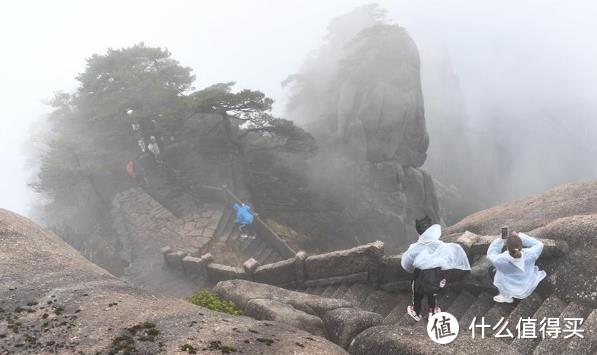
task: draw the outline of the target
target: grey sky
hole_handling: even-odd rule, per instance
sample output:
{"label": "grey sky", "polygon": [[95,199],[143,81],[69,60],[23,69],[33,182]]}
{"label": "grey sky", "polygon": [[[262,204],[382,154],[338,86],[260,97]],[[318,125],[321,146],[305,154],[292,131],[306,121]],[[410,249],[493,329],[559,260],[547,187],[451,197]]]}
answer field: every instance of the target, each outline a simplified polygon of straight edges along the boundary
{"label": "grey sky", "polygon": [[[58,90],[74,90],[76,83],[73,77],[84,68],[85,58],[110,47],[119,48],[143,41],[148,45],[167,47],[180,62],[194,69],[199,87],[222,81],[236,81],[239,86],[262,90],[277,100],[275,114],[282,114],[284,98],[280,82],[296,70],[308,52],[320,45],[329,20],[369,1],[345,0],[319,1],[268,1],[262,0],[212,1],[115,1],[15,1],[4,3],[0,17],[0,41],[2,48],[0,71],[0,165],[2,169],[0,189],[0,207],[26,214],[32,196],[25,185],[30,173],[26,169],[22,148],[32,124],[47,111],[42,102]],[[544,105],[558,103],[562,111],[571,106],[586,114],[587,125],[594,125],[597,75],[597,49],[595,44],[597,7],[589,1],[422,1],[377,1],[390,11],[389,17],[409,31],[420,47],[423,64],[429,61],[427,56],[439,53],[449,59],[461,85],[468,116],[474,119],[491,107],[508,107],[501,114],[520,119]]]}

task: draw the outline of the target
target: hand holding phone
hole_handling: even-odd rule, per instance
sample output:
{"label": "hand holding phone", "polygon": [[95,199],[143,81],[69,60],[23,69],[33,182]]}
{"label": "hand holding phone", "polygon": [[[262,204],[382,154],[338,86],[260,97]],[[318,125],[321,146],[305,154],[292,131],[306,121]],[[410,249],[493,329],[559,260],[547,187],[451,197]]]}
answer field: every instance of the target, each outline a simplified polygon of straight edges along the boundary
{"label": "hand holding phone", "polygon": [[508,228],[509,227],[505,226],[501,228],[501,238],[503,239],[507,239],[508,237]]}

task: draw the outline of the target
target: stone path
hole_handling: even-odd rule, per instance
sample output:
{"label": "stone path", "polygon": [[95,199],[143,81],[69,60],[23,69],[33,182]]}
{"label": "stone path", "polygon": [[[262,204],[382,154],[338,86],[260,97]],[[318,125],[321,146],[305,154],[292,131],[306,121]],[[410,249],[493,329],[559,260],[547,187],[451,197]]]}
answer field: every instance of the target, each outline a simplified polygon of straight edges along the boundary
{"label": "stone path", "polygon": [[188,210],[178,218],[154,199],[141,188],[132,188],[117,195],[114,200],[112,214],[116,223],[116,228],[123,242],[123,251],[125,258],[131,263],[125,270],[123,278],[128,282],[153,293],[183,298],[207,286],[203,280],[186,277],[179,271],[167,268],[164,264],[160,249],[165,245],[171,245],[190,254],[199,254],[213,236],[221,216],[221,206],[207,204],[192,210]]}

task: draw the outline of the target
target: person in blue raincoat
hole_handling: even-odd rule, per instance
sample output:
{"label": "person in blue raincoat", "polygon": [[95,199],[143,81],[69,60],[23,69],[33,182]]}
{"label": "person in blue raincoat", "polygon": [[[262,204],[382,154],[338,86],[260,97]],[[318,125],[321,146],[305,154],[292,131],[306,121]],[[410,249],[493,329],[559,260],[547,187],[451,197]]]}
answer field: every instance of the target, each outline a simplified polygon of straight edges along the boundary
{"label": "person in blue raincoat", "polygon": [[523,299],[529,296],[536,288],[540,281],[544,279],[546,275],[545,271],[540,271],[535,263],[541,254],[543,249],[543,244],[538,240],[520,232],[513,231],[505,241],[506,251],[502,252],[504,245],[504,239],[500,238],[493,241],[490,245],[487,252],[487,257],[495,267],[496,271],[494,278],[494,284],[500,293],[494,297],[494,301],[501,303],[509,303],[513,302],[513,298]]}
{"label": "person in blue raincoat", "polygon": [[440,289],[446,285],[446,275],[448,270],[471,270],[468,258],[461,246],[455,243],[446,243],[439,240],[442,232],[440,224],[434,224],[427,228],[428,224],[424,225],[417,225],[417,231],[420,235],[418,241],[410,245],[406,252],[402,254],[401,265],[406,271],[415,274],[411,283],[412,293],[412,302],[407,308],[408,315],[416,321],[421,321],[421,314],[422,300],[426,295],[429,315],[441,312],[437,299],[437,295]]}
{"label": "person in blue raincoat", "polygon": [[236,212],[236,218],[235,222],[239,225],[239,230],[241,233],[241,238],[246,238],[255,239],[255,234],[252,227],[253,226],[254,216],[250,205],[242,203],[243,204],[236,203],[232,206]]}

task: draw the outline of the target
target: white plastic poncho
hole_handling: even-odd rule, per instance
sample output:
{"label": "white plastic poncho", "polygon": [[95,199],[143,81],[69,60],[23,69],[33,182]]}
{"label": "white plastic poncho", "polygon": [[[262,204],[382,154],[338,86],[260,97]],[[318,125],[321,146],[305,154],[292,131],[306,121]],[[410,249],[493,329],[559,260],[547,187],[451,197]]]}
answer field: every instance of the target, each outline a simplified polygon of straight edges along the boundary
{"label": "white plastic poncho", "polygon": [[418,242],[411,244],[406,252],[402,254],[401,265],[407,272],[412,273],[416,269],[424,270],[439,267],[443,270],[457,269],[464,270],[471,270],[470,265],[466,254],[460,245],[453,243],[445,243],[439,240],[441,233],[441,225],[435,224],[427,229],[419,238]]}
{"label": "white plastic poncho", "polygon": [[523,299],[529,296],[535,289],[539,283],[546,275],[545,271],[540,271],[535,264],[543,249],[543,244],[539,241],[523,233],[518,233],[523,243],[522,257],[518,258],[513,258],[507,250],[502,252],[504,245],[504,240],[500,238],[493,241],[488,248],[487,255],[488,259],[492,262],[496,269],[496,273],[494,279],[494,284],[498,289],[501,294],[507,297],[514,297],[519,299]]}

